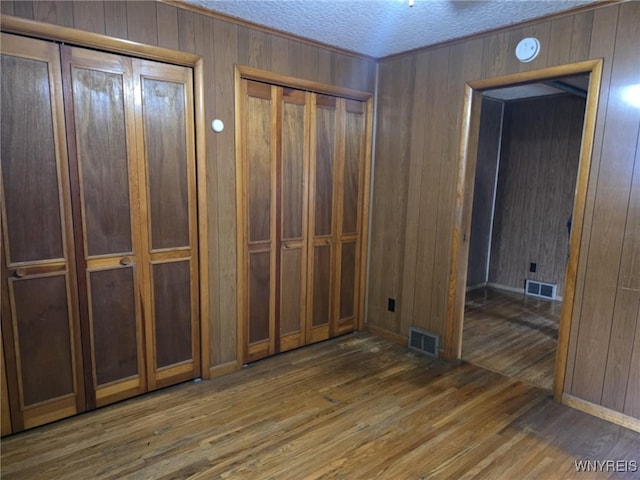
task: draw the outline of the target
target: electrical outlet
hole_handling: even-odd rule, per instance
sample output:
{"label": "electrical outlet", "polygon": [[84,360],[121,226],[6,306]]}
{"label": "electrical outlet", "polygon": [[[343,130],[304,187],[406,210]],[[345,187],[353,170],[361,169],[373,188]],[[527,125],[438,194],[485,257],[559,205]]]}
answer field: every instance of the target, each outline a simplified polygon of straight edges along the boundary
{"label": "electrical outlet", "polygon": [[532,262],[531,264],[530,262],[530,272],[535,273],[537,268],[537,264]]}
{"label": "electrical outlet", "polygon": [[393,312],[395,312],[395,299],[391,298],[389,298],[388,301],[388,311]]}

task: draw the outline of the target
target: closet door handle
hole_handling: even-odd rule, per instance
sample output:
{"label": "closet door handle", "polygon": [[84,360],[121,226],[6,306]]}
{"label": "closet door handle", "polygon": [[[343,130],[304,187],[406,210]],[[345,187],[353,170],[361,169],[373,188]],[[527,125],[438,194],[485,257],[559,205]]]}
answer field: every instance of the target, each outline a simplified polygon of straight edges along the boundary
{"label": "closet door handle", "polygon": [[23,276],[27,275],[27,269],[23,267],[20,267],[15,270],[15,277],[20,278],[25,277]]}
{"label": "closet door handle", "polygon": [[132,264],[132,261],[130,257],[124,257],[120,260],[120,264],[123,266],[127,266]]}

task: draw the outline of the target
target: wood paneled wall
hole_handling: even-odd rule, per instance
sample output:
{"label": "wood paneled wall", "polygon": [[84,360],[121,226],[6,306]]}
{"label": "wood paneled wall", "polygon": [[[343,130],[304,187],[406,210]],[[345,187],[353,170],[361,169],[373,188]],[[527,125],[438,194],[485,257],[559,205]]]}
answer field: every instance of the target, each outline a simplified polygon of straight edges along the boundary
{"label": "wood paneled wall", "polygon": [[225,128],[219,135],[210,130],[206,133],[207,177],[198,181],[207,181],[209,244],[200,248],[208,248],[209,258],[210,298],[211,366],[223,371],[236,365],[236,240],[235,171],[234,64],[238,64],[272,71],[281,74],[373,93],[375,82],[375,61],[316,46],[201,14],[169,4],[146,1],[101,1],[89,2],[55,1],[3,1],[1,5],[2,13],[144,43],[197,54],[204,58],[205,114],[208,125],[215,117],[224,120]]}
{"label": "wood paneled wall", "polygon": [[[562,95],[509,102],[505,105],[504,127],[497,190],[488,282],[523,289],[525,278],[558,284],[557,295],[562,296],[569,245],[567,222],[572,215],[586,100],[575,96]],[[538,265],[535,274],[529,271],[531,261]]]}
{"label": "wood paneled wall", "polygon": [[[406,338],[410,324],[444,335],[445,327],[458,154],[465,82],[604,57],[604,68],[595,133],[594,150],[589,181],[566,378],[565,393],[640,419],[640,149],[638,145],[640,110],[624,100],[625,88],[640,84],[640,2],[625,2],[483,35],[456,43],[380,60],[378,117],[371,235],[368,304],[368,324]],[[540,55],[530,63],[520,64],[512,53],[519,39],[535,35],[543,45]],[[386,311],[387,297],[397,297],[396,313]]]}
{"label": "wood paneled wall", "polygon": [[467,286],[471,287],[486,284],[488,277],[489,250],[491,243],[492,227],[499,160],[500,148],[502,136],[503,102],[482,98],[481,122],[478,140],[478,149],[473,197],[472,220],[469,244],[469,257],[467,271]]}
{"label": "wood paneled wall", "polygon": [[[624,88],[639,84],[640,45],[640,2],[627,2],[530,24],[380,61],[378,111],[368,297],[368,324],[393,334],[406,336],[410,324],[443,334],[445,327],[455,187],[465,82],[595,58],[605,59],[580,262],[565,391],[577,397],[640,419],[640,155],[638,145],[640,110],[623,101]],[[204,57],[206,119],[222,118],[227,126],[222,134],[207,133],[209,220],[209,259],[211,316],[211,364],[216,367],[236,364],[236,263],[234,107],[233,68],[238,63],[306,79],[367,91],[374,91],[375,62],[199,14],[164,3],[107,1],[87,2],[49,1],[2,1],[2,13],[195,53]],[[512,53],[519,39],[535,35],[542,42],[542,52],[534,61],[521,65]],[[397,298],[396,313],[386,311],[388,297]]]}

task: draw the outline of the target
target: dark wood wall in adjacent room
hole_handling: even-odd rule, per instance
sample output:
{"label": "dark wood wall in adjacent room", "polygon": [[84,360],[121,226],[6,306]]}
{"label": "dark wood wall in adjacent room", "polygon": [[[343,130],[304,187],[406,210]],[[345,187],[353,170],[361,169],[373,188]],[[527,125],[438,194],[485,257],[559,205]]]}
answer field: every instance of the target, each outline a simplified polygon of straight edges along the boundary
{"label": "dark wood wall in adjacent room", "polygon": [[499,162],[500,147],[502,132],[503,102],[483,97],[480,129],[478,141],[478,150],[473,197],[472,222],[469,244],[469,256],[467,276],[467,286],[472,287],[484,284],[488,281],[488,265],[496,187],[496,178]]}
{"label": "dark wood wall in adjacent room", "polygon": [[[558,284],[557,295],[562,295],[569,244],[567,223],[572,213],[579,158],[585,108],[585,99],[576,96],[563,95],[506,102],[502,146],[498,179],[488,282],[515,288],[523,289],[525,278]],[[530,272],[530,263],[536,263],[536,272]]]}

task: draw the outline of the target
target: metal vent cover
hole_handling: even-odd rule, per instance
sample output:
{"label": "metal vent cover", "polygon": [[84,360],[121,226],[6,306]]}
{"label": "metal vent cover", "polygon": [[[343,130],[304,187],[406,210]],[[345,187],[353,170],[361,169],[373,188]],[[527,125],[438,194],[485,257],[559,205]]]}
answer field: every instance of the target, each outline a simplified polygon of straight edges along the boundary
{"label": "metal vent cover", "polygon": [[409,333],[408,346],[410,349],[415,350],[435,358],[438,358],[439,352],[439,335],[434,334],[414,327],[410,327]]}
{"label": "metal vent cover", "polygon": [[527,295],[539,297],[549,299],[555,299],[556,297],[557,285],[527,279],[525,285],[525,292]]}

